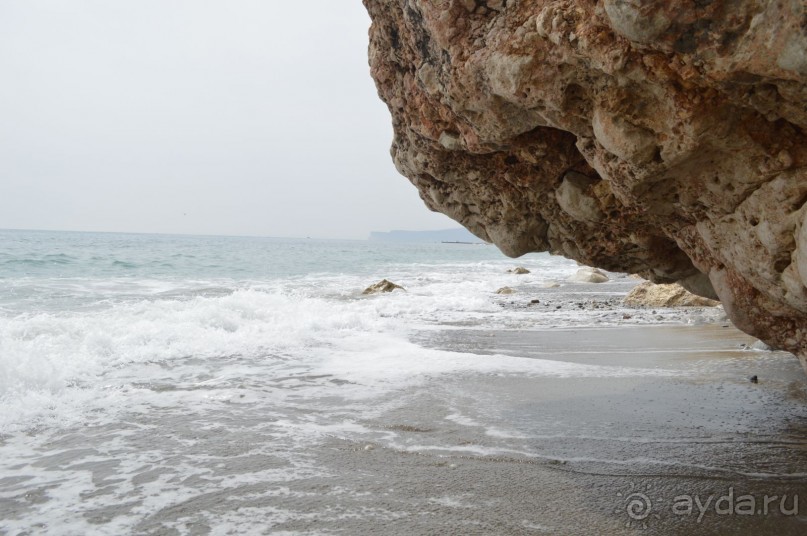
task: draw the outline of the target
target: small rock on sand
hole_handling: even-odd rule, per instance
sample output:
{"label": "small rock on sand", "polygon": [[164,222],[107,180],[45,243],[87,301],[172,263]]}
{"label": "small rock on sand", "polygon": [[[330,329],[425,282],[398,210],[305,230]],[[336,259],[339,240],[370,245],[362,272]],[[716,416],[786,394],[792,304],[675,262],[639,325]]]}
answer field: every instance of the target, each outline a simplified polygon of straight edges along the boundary
{"label": "small rock on sand", "polygon": [[760,340],[758,340],[750,346],[750,349],[760,351],[775,351],[775,348],[772,347],[764,342]]}
{"label": "small rock on sand", "polygon": [[645,282],[635,287],[624,299],[624,304],[630,306],[638,307],[642,306],[647,307],[713,307],[721,304],[719,302],[698,296],[691,293],[686,290],[679,284],[655,284],[651,282]]}
{"label": "small rock on sand", "polygon": [[602,272],[596,268],[588,267],[582,267],[574,275],[569,278],[569,281],[584,283],[603,283],[609,281],[609,278]]}
{"label": "small rock on sand", "polygon": [[391,292],[397,289],[406,290],[402,287],[385,279],[384,279],[374,284],[365,289],[362,294],[366,295],[369,294],[374,294],[387,292]]}

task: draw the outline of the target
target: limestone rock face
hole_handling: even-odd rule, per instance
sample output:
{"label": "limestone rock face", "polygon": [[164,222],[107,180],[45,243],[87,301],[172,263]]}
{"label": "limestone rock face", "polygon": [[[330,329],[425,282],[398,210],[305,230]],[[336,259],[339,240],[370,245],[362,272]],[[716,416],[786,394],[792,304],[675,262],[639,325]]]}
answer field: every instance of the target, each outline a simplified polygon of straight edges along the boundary
{"label": "limestone rock face", "polygon": [[637,307],[714,307],[720,304],[719,302],[690,293],[679,284],[655,284],[651,282],[645,282],[634,287],[630,293],[625,297],[624,302],[627,305]]}
{"label": "limestone rock face", "polygon": [[612,271],[637,273],[657,283],[678,282],[702,296],[719,297],[736,326],[776,347],[807,357],[807,211],[807,9],[803,0],[725,0],[673,2],[655,0],[363,0],[372,19],[369,54],[372,75],[392,117],[395,135],[391,151],[396,167],[416,186],[429,209],[443,212],[512,257],[535,251],[549,251]]}

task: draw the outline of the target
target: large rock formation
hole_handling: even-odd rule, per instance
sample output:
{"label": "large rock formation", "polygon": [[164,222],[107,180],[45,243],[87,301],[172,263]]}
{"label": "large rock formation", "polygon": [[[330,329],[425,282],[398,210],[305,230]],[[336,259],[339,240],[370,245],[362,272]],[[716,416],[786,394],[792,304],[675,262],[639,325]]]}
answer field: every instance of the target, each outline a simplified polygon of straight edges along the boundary
{"label": "large rock formation", "polygon": [[603,0],[363,0],[373,21],[370,33],[370,65],[382,99],[388,104],[394,123],[393,159],[400,172],[411,180],[430,209],[443,212],[511,256],[546,250],[613,271],[636,272],[658,283],[678,282],[702,297],[719,297],[736,326],[775,346],[796,353],[807,364],[807,228],[804,224],[807,195],[807,14],[804,0]]}

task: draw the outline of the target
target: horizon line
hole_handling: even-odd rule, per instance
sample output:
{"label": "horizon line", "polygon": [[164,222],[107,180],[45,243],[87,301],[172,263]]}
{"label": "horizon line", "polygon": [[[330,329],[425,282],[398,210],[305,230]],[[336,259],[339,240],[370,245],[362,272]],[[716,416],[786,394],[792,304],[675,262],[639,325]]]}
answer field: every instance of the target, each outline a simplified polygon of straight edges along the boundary
{"label": "horizon line", "polygon": [[240,238],[260,238],[314,240],[331,240],[354,241],[369,241],[369,239],[351,238],[326,238],[314,236],[282,236],[251,234],[221,234],[199,233],[167,232],[125,231],[109,231],[87,230],[61,229],[21,228],[12,228],[0,227],[0,232],[9,231],[43,232],[60,233],[112,234],[131,235],[181,236],[196,237],[217,237]]}
{"label": "horizon line", "polygon": [[221,234],[199,233],[167,232],[121,231],[78,230],[72,229],[53,229],[31,228],[0,227],[0,232],[9,231],[68,233],[107,234],[136,235],[175,236],[198,237],[248,238],[290,239],[311,240],[357,241],[371,241],[371,235],[375,233],[410,232],[437,232],[464,229],[464,227],[460,227],[445,229],[413,230],[397,229],[386,231],[369,231],[365,238],[328,238],[313,236],[286,236],[251,234]]}

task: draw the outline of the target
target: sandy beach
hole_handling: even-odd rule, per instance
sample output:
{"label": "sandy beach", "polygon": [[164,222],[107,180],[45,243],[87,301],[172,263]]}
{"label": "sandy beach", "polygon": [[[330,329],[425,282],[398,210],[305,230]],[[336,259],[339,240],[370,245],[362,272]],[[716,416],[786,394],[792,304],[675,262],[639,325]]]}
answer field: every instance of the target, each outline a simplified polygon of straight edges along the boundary
{"label": "sandy beach", "polygon": [[[503,360],[508,354],[574,368],[547,376],[527,363],[448,374],[440,372],[409,388],[390,390],[370,398],[339,395],[364,382],[318,376],[275,379],[303,397],[294,419],[278,417],[269,406],[261,419],[252,401],[225,404],[214,412],[170,407],[122,416],[119,422],[68,430],[38,446],[26,471],[49,475],[50,484],[10,476],[0,480],[6,498],[0,501],[0,515],[10,527],[28,527],[32,533],[51,532],[54,526],[27,524],[27,512],[47,510],[48,496],[62,487],[57,475],[87,474],[93,483],[73,483],[81,491],[80,517],[103,534],[125,527],[132,534],[484,534],[533,535],[716,534],[802,535],[807,525],[807,413],[803,373],[797,360],[784,353],[743,350],[750,338],[723,324],[703,325],[521,331],[444,330],[426,336],[435,350],[467,352],[470,346]],[[304,383],[335,382],[327,396],[307,397]],[[609,375],[589,366],[629,367],[634,373]],[[152,500],[166,503],[144,516],[134,515]],[[13,452],[15,442],[6,437],[0,447]],[[210,385],[210,397],[226,387]],[[758,373],[759,384],[747,379]],[[308,439],[298,434],[308,428]]]}
{"label": "sandy beach", "polygon": [[[527,355],[573,363],[652,368],[670,372],[666,375],[637,378],[520,378],[502,374],[465,376],[402,395],[389,411],[363,423],[379,437],[356,442],[334,436],[316,458],[334,477],[301,482],[290,489],[294,509],[310,510],[313,518],[276,527],[292,531],[404,534],[631,534],[802,534],[807,526],[807,427],[803,373],[796,359],[781,353],[762,353],[740,349],[752,339],[732,328],[719,325],[507,332],[453,331],[434,334],[433,346],[453,350],[475,347],[497,354]],[[378,520],[342,518],[338,523],[314,515],[326,505],[334,512],[357,509],[377,513]],[[756,502],[753,514],[748,514],[748,495]],[[759,373],[759,384],[749,383],[749,376]],[[685,507],[691,498],[692,513]]]}

